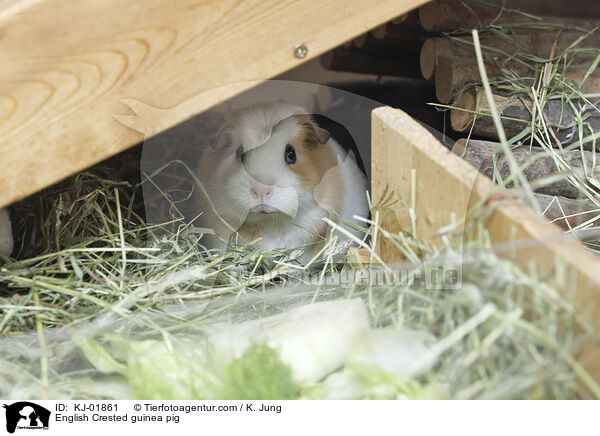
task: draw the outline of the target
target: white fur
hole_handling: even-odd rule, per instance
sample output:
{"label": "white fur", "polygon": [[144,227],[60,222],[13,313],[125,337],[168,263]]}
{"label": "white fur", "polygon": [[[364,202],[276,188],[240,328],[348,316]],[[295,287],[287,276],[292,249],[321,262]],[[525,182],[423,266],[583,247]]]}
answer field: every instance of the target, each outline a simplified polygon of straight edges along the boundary
{"label": "white fur", "polygon": [[[207,148],[201,157],[198,169],[198,175],[209,195],[219,216],[215,214],[205,196],[201,195],[200,206],[204,214],[200,218],[202,226],[215,229],[225,240],[244,224],[257,226],[262,240],[257,246],[267,250],[282,248],[287,249],[299,247],[316,241],[319,235],[325,232],[327,225],[321,218],[329,215],[326,204],[319,205],[318,190],[307,189],[284,161],[284,151],[287,143],[300,132],[301,127],[292,115],[306,113],[302,108],[283,104],[255,106],[235,115],[222,127],[215,149]],[[354,160],[331,138],[324,146],[333,147],[339,158],[340,165],[329,170],[323,177],[321,185],[332,178],[343,181],[343,206],[339,216],[351,220],[353,215],[367,216],[368,212],[365,193],[367,185],[366,178],[358,168]],[[273,194],[267,205],[280,211],[271,213],[257,213],[250,210],[259,204],[249,193],[253,184],[272,187]],[[244,149],[245,165],[236,158],[236,151],[241,144]],[[208,245],[222,246],[214,241]]]}
{"label": "white fur", "polygon": [[[324,175],[319,185],[315,189],[315,198],[320,206],[330,210],[329,206],[320,200],[319,190],[322,185],[326,186],[333,179],[342,180],[343,191],[343,205],[338,214],[342,221],[349,221],[358,226],[364,226],[364,223],[352,217],[357,216],[366,218],[369,213],[368,205],[366,199],[366,193],[368,189],[368,183],[366,178],[358,167],[353,153],[346,153],[344,149],[332,139],[329,141],[336,151],[338,155],[338,165],[328,170]],[[342,227],[354,234],[355,232],[349,227],[343,224]]]}

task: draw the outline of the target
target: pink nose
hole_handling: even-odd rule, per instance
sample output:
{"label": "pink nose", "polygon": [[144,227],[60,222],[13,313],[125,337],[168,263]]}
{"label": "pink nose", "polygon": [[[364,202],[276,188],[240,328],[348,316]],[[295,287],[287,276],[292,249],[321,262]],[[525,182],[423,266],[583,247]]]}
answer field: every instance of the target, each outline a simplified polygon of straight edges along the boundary
{"label": "pink nose", "polygon": [[272,197],[273,193],[273,188],[270,186],[253,186],[250,191],[252,198],[262,204],[266,203]]}

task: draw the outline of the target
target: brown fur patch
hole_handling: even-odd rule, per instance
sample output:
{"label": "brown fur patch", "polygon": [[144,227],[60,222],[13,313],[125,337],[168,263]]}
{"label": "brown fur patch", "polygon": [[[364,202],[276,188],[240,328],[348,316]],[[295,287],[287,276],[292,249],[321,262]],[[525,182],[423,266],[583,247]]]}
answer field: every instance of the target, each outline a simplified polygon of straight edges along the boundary
{"label": "brown fur patch", "polygon": [[[321,182],[323,175],[330,169],[338,165],[337,156],[330,142],[323,144],[319,142],[315,135],[314,130],[311,126],[313,122],[309,115],[297,115],[298,122],[301,126],[300,132],[288,143],[295,148],[297,159],[295,164],[290,165],[290,169],[298,176],[301,181],[302,185],[308,189],[314,190]],[[320,187],[321,192],[325,193],[327,209],[331,208],[336,212],[340,211],[342,204],[341,194],[343,189],[341,180],[334,180],[324,187]]]}

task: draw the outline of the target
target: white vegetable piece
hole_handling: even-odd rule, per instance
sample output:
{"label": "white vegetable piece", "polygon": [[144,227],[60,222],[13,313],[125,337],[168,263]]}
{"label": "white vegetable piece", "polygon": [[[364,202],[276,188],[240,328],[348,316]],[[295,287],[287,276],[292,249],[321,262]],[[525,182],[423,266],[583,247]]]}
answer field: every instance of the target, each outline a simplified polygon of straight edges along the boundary
{"label": "white vegetable piece", "polygon": [[0,209],[0,253],[4,255],[8,256],[12,253],[13,249],[13,237],[10,217],[7,209]]}
{"label": "white vegetable piece", "polygon": [[281,360],[289,366],[296,381],[316,382],[343,365],[351,345],[356,336],[369,329],[369,318],[364,302],[360,299],[328,301],[301,306],[280,314],[261,319],[221,327],[219,331],[208,337],[212,360],[220,371],[233,359],[239,358],[251,343],[264,343],[280,351]]}
{"label": "white vegetable piece", "polygon": [[[354,365],[366,365],[378,367],[388,373],[407,378],[416,376],[431,369],[436,359],[432,351],[437,339],[429,332],[406,329],[380,329],[367,331],[356,338],[348,354],[347,364],[350,368]],[[424,362],[416,367],[415,362]],[[426,358],[427,354],[432,356],[431,360]]]}

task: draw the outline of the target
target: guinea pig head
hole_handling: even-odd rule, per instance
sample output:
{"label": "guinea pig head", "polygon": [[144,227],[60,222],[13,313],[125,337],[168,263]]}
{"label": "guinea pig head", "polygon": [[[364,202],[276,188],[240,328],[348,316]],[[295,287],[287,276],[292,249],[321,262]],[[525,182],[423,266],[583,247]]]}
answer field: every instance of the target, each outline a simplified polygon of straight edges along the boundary
{"label": "guinea pig head", "polygon": [[337,164],[337,156],[331,147],[327,145],[330,136],[328,132],[317,125],[309,115],[292,115],[275,124],[263,144],[248,147],[243,144],[239,146],[236,154],[245,171],[245,180],[238,180],[240,188],[237,202],[248,210],[249,221],[265,218],[266,214],[283,213],[294,219],[300,209],[314,203],[313,191],[319,184],[327,169]]}

